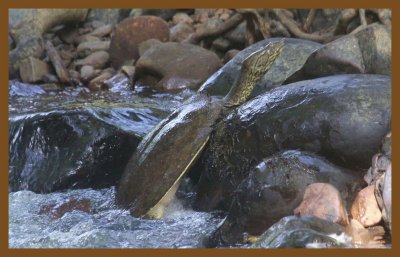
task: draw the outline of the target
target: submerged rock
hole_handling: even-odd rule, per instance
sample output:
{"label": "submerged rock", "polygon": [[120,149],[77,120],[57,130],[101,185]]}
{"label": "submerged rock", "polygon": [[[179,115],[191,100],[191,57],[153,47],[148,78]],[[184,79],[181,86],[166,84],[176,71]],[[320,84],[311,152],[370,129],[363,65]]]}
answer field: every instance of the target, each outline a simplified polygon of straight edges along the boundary
{"label": "submerged rock", "polygon": [[307,247],[312,248],[316,243],[320,247],[328,248],[335,247],[342,247],[350,244],[351,242],[348,237],[344,233],[345,231],[343,227],[335,223],[312,216],[297,217],[295,216],[289,216],[283,218],[278,222],[272,226],[266,231],[260,237],[252,246],[252,248],[305,248]]}
{"label": "submerged rock", "polygon": [[272,67],[256,85],[252,94],[253,97],[283,84],[287,78],[300,69],[304,64],[309,56],[315,51],[323,46],[321,44],[305,40],[290,38],[271,38],[256,43],[239,52],[236,56],[215,73],[201,86],[200,91],[205,91],[212,95],[226,95],[234,84],[234,82],[238,79],[242,62],[252,53],[260,49],[271,42],[285,41],[285,46],[283,52],[275,61]]}
{"label": "submerged rock", "polygon": [[390,130],[391,118],[391,82],[390,77],[381,75],[340,75],[299,82],[284,86],[266,93],[240,106],[215,126],[215,131],[210,140],[209,145],[202,157],[205,167],[199,186],[199,191],[203,186],[208,195],[212,196],[212,200],[206,200],[197,208],[208,210],[216,208],[223,198],[225,206],[230,204],[229,193],[246,177],[251,169],[264,158],[283,150],[296,149],[314,152],[337,164],[353,168],[369,168],[372,155],[380,149],[382,137]]}
{"label": "submerged rock", "polygon": [[[345,199],[345,203],[351,203],[357,191],[361,186],[360,184],[361,180],[353,175],[350,171],[336,166],[317,156],[309,153],[296,151],[287,151],[273,156],[264,160],[249,172],[248,176],[233,192],[233,201],[226,219],[214,234],[211,240],[217,244],[232,244],[243,243],[244,235],[258,236],[280,219],[286,216],[291,215],[298,210],[303,197],[307,198],[307,186],[318,185],[323,183],[314,184],[320,182],[326,183],[332,187],[336,187],[339,191],[337,197]],[[346,213],[345,206],[340,198],[340,204],[341,210],[337,211]],[[315,206],[315,213],[325,211],[317,209],[324,206]],[[328,210],[328,215],[335,215],[335,211]],[[211,202],[210,198],[204,198],[204,202]],[[303,212],[306,209],[303,202],[301,207]],[[347,217],[344,213],[341,218],[345,218],[347,222]]]}

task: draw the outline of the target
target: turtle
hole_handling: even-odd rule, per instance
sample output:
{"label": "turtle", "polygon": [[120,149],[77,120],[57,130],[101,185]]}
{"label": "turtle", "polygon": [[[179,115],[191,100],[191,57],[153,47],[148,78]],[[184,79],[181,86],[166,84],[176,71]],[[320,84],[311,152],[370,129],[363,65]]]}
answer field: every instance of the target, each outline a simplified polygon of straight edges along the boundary
{"label": "turtle", "polygon": [[271,67],[284,48],[284,41],[270,42],[264,47],[250,55],[243,61],[239,77],[226,96],[222,98],[212,97],[205,92],[198,92],[187,100],[177,109],[153,128],[142,140],[128,162],[117,187],[116,202],[118,206],[129,209],[131,216],[153,219],[161,219],[164,215],[164,209],[173,198],[183,176],[196,161],[205,147],[213,130],[213,125],[235,108],[247,101],[256,83]]}

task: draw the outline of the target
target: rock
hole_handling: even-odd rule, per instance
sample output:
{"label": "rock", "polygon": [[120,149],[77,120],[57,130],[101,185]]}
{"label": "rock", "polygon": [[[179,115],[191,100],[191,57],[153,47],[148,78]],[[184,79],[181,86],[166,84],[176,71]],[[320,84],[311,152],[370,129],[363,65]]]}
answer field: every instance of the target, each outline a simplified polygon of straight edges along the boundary
{"label": "rock", "polygon": [[370,185],[375,184],[375,183],[384,173],[388,167],[391,163],[391,161],[386,155],[380,153],[376,154],[372,157],[372,165],[368,170],[364,177],[364,180]]}
{"label": "rock", "polygon": [[229,31],[224,34],[223,37],[230,41],[234,46],[236,48],[241,49],[245,47],[246,41],[246,22],[242,22],[232,30]]}
{"label": "rock", "polygon": [[[215,125],[214,133],[210,137],[209,145],[201,157],[205,166],[203,170],[204,183],[199,188],[203,185],[209,188],[215,188],[215,192],[210,189],[209,194],[216,197],[226,190],[230,191],[238,185],[251,169],[263,159],[280,151],[295,149],[313,152],[326,158],[336,164],[353,169],[359,170],[361,176],[361,169],[369,168],[371,158],[380,148],[382,139],[390,129],[391,119],[391,80],[389,76],[379,75],[358,74],[360,75],[340,75],[293,83],[275,89],[261,95],[247,102],[235,109],[222,120]],[[208,210],[216,207],[221,199],[208,202]],[[231,203],[227,198],[226,204]]]}
{"label": "rock", "polygon": [[325,183],[315,183],[308,186],[305,191],[302,203],[294,210],[294,214],[302,216],[307,215],[311,215],[323,219],[337,223],[341,225],[345,226],[349,223],[347,215],[347,212],[339,191],[333,186],[329,184]]}
{"label": "rock", "polygon": [[155,46],[162,44],[162,42],[157,39],[149,39],[139,44],[138,48],[139,54],[139,56],[141,56],[149,49]]}
{"label": "rock", "polygon": [[89,12],[86,20],[88,21],[92,21],[96,20],[97,21],[101,21],[105,24],[109,24],[114,25],[121,21],[123,19],[127,17],[128,17],[130,9],[117,9],[115,8],[111,9],[101,8],[97,8],[95,9],[91,9]]}
{"label": "rock", "polygon": [[343,227],[335,223],[312,216],[297,217],[295,216],[289,216],[283,218],[278,222],[272,226],[260,236],[258,240],[250,247],[253,248],[313,248],[317,247],[322,248],[342,247],[349,246],[351,242],[348,236],[345,235],[345,231]]}
{"label": "rock", "polygon": [[377,202],[379,206],[382,211],[382,216],[386,226],[389,230],[391,233],[392,229],[392,180],[391,163],[387,168],[384,175],[375,183],[375,195]]}
{"label": "rock", "polygon": [[21,80],[26,83],[32,83],[40,81],[42,81],[44,76],[49,73],[50,73],[50,66],[46,63],[36,58],[32,57],[28,57],[20,62],[20,66],[19,69]]}
{"label": "rock", "polygon": [[95,70],[92,66],[86,65],[85,65],[81,67],[80,72],[80,78],[84,81],[88,81],[94,77],[95,76],[96,76]]}
{"label": "rock", "polygon": [[75,61],[75,66],[79,67],[82,66],[88,65],[91,66],[96,69],[99,68],[104,68],[107,64],[109,60],[109,56],[108,52],[104,51],[99,51],[95,52],[86,57],[86,58]]}
{"label": "rock", "polygon": [[67,199],[67,200],[60,203],[49,204],[43,205],[41,206],[38,214],[46,214],[50,216],[52,220],[54,220],[59,219],[63,217],[65,213],[75,211],[80,211],[88,213],[92,213],[92,208],[91,204],[90,199],[85,198],[81,199],[71,198],[72,199]]}
{"label": "rock", "polygon": [[68,96],[65,92],[56,96],[46,95],[42,98],[41,94],[30,98],[19,97],[10,103],[9,112],[9,191],[29,190],[39,193],[45,193],[74,188],[89,188],[109,187],[116,184],[129,158],[144,135],[148,133],[157,123],[171,112],[171,104],[165,102],[161,105],[132,96],[124,97],[119,94],[115,100],[109,93],[100,100],[97,96],[86,95],[80,98],[79,93]]}
{"label": "rock", "polygon": [[[330,220],[343,221],[344,204],[341,199],[345,199],[345,203],[351,203],[360,185],[360,181],[348,170],[338,167],[315,155],[308,153],[296,151],[287,151],[265,159],[249,172],[247,177],[236,187],[232,187],[230,191],[222,191],[226,201],[230,208],[228,216],[212,237],[212,241],[230,245],[240,243],[243,238],[243,234],[248,234],[252,236],[259,236],[272,225],[280,219],[296,212],[307,213],[306,203],[295,210],[301,203],[304,195],[304,203],[311,194],[310,189],[306,192],[307,185],[317,185],[317,187],[323,183],[329,183],[339,189],[340,193],[331,198],[336,198],[341,211],[328,210],[328,214],[322,210],[317,210],[313,212]],[[198,206],[199,200],[206,202],[203,206],[210,204],[219,195],[209,191],[209,197],[202,199],[203,195],[201,180],[195,206]],[[227,198],[228,194],[232,195],[232,204]]]}
{"label": "rock", "polygon": [[392,158],[392,154],[391,139],[391,132],[389,132],[384,138],[382,144],[382,148],[381,150],[383,154],[387,156],[387,157],[391,159]]}
{"label": "rock", "polygon": [[183,13],[179,12],[181,13],[176,13],[172,18],[172,20],[173,24],[178,25],[176,24],[182,23],[190,25],[193,24],[193,19],[189,17],[189,15],[185,13]]}
{"label": "rock", "polygon": [[110,78],[103,81],[103,85],[108,89],[113,92],[116,92],[120,90],[127,90],[131,88],[131,81],[129,77],[123,72],[119,72]]}
{"label": "rock", "polygon": [[169,90],[174,89],[189,88],[196,89],[214,72],[219,68],[221,64],[219,58],[212,52],[198,46],[190,44],[184,44],[172,42],[167,42],[153,47],[146,51],[139,59],[136,64],[136,69],[135,80],[137,81],[147,75],[157,74],[158,83],[154,86],[160,88]]}
{"label": "rock", "polygon": [[65,43],[69,44],[73,44],[75,38],[79,36],[78,28],[77,28],[73,26],[65,26],[64,28],[57,32],[58,35],[61,40]]}
{"label": "rock", "polygon": [[141,15],[149,15],[156,16],[166,21],[171,20],[172,17],[178,12],[180,12],[188,10],[189,9],[174,9],[169,8],[165,9],[142,9],[142,11]]}
{"label": "rock", "polygon": [[132,17],[125,19],[116,26],[112,35],[109,53],[110,53],[111,63],[114,68],[118,68],[124,64],[125,62],[133,59],[137,60],[139,56],[138,49],[138,45],[142,42],[148,39],[153,38],[163,41],[169,41],[169,31],[168,24],[160,18],[153,16],[141,16],[139,17]]}
{"label": "rock", "polygon": [[133,66],[126,65],[121,67],[121,70],[127,77],[128,75],[129,81],[132,81],[134,77],[135,73],[135,67]]}
{"label": "rock", "polygon": [[305,78],[312,78],[344,73],[348,74],[357,73],[366,73],[391,75],[391,34],[383,25],[373,24],[368,26],[364,29],[354,34],[347,35],[327,44],[322,48],[309,57],[309,58],[299,73],[302,73]]}
{"label": "rock", "polygon": [[182,22],[177,24],[170,29],[171,36],[170,37],[172,42],[181,42],[188,38],[193,32],[194,34],[194,30],[192,26],[187,24],[187,23]]}
{"label": "rock", "polygon": [[373,226],[378,224],[382,218],[382,214],[377,203],[374,192],[376,186],[372,185],[365,188],[359,192],[353,204],[351,209],[351,213],[352,217],[361,223],[364,227],[368,227]]}
{"label": "rock", "polygon": [[9,36],[11,35],[8,35],[8,51],[11,51],[15,46],[13,39]]}
{"label": "rock", "polygon": [[114,69],[110,68],[109,69],[105,69],[101,74],[90,81],[88,85],[91,91],[99,91],[104,89],[108,89],[108,88],[104,83],[104,81],[109,79],[114,75],[115,71]]}
{"label": "rock", "polygon": [[212,44],[212,48],[217,50],[219,51],[223,51],[223,52],[227,50],[227,49],[231,47],[230,42],[230,41],[221,37],[215,39]]}
{"label": "rock", "polygon": [[355,219],[351,219],[349,225],[345,229],[345,233],[351,237],[352,244],[356,247],[362,247],[373,248],[382,247],[384,242],[383,237],[385,233],[383,227],[379,226],[369,228],[365,228],[362,224]]}
{"label": "rock", "polygon": [[101,38],[110,34],[112,31],[113,26],[110,24],[108,24],[97,28],[93,31],[88,34],[95,37]]}
{"label": "rock", "polygon": [[78,45],[85,42],[97,41],[101,41],[100,38],[86,34],[79,36],[74,39],[74,43],[77,45]]}
{"label": "rock", "polygon": [[225,54],[224,58],[224,62],[225,64],[235,57],[240,51],[241,50],[234,49],[230,49],[232,50],[228,50]]}
{"label": "rock", "polygon": [[200,91],[205,91],[212,95],[226,95],[239,76],[242,62],[252,53],[260,49],[271,42],[285,41],[285,45],[284,49],[280,56],[275,61],[273,65],[266,75],[258,82],[252,94],[252,98],[255,96],[279,86],[283,84],[286,80],[290,76],[302,67],[307,59],[315,50],[319,49],[323,45],[313,42],[299,39],[289,38],[274,38],[258,42],[239,52],[234,58],[215,73],[201,86]]}
{"label": "rock", "polygon": [[77,48],[77,51],[80,56],[87,56],[94,52],[99,51],[106,51],[108,50],[110,45],[110,41],[89,41],[81,43],[80,43]]}
{"label": "rock", "polygon": [[14,26],[9,28],[9,32],[17,47],[10,52],[9,53],[9,76],[11,79],[17,77],[20,63],[24,59],[31,57],[39,58],[43,53],[44,49],[42,35],[49,30],[54,27],[61,24],[80,22],[86,17],[87,9],[29,9],[29,11],[22,9],[23,15],[20,16],[24,17]]}

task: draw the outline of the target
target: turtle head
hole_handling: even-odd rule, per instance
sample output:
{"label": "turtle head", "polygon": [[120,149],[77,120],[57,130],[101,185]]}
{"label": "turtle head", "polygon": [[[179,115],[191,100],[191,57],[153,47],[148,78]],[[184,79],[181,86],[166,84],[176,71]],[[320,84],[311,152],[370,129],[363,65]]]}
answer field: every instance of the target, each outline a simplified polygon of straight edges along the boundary
{"label": "turtle head", "polygon": [[264,47],[248,56],[244,61],[241,68],[241,72],[239,78],[237,82],[231,89],[225,98],[224,106],[228,107],[232,107],[240,105],[247,101],[257,81],[261,79],[264,74],[270,69],[273,63],[276,59],[281,53],[284,47],[284,41],[280,41],[278,42],[272,42]]}

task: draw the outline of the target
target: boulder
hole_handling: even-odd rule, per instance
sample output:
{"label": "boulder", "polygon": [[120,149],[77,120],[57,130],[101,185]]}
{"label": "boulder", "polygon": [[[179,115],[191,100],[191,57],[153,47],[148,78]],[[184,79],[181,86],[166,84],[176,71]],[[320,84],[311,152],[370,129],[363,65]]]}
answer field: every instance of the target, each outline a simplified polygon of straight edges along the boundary
{"label": "boulder", "polygon": [[175,89],[188,88],[197,89],[201,84],[205,80],[220,67],[221,63],[217,55],[210,51],[196,45],[171,42],[167,42],[153,46],[145,52],[139,59],[136,64],[135,79],[136,81],[140,81],[142,77],[157,75],[154,76],[158,81],[154,86],[159,88],[168,89]]}
{"label": "boulder", "polygon": [[126,18],[115,27],[111,40],[109,52],[110,53],[111,63],[114,68],[118,68],[123,65],[126,61],[137,60],[139,56],[138,49],[139,44],[147,39],[154,38],[163,41],[168,41],[170,34],[168,24],[160,18],[155,16],[141,16],[135,17]]}
{"label": "boulder", "polygon": [[272,67],[264,76],[261,80],[257,82],[252,94],[251,98],[281,85],[293,74],[297,71],[302,68],[308,57],[315,51],[322,47],[324,45],[310,41],[292,38],[271,38],[256,43],[248,47],[241,51],[225,65],[215,73],[200,87],[199,91],[205,91],[212,95],[226,95],[239,76],[242,63],[249,55],[271,42],[285,41],[285,46],[283,51],[275,61]]}
{"label": "boulder", "polygon": [[[336,164],[353,169],[358,170],[361,176],[363,169],[369,168],[371,158],[381,148],[381,139],[390,131],[391,121],[391,80],[389,76],[361,74],[357,75],[340,75],[293,83],[267,92],[247,102],[235,109],[215,125],[214,133],[210,137],[209,145],[201,157],[204,166],[202,176],[204,182],[200,181],[199,190],[203,186],[209,190],[208,195],[213,195],[214,200],[205,202],[209,210],[217,207],[223,199],[217,199],[224,192],[230,192],[247,176],[249,171],[263,159],[283,150],[297,149],[316,153],[321,156]],[[231,201],[228,195],[224,195],[226,206]]]}

